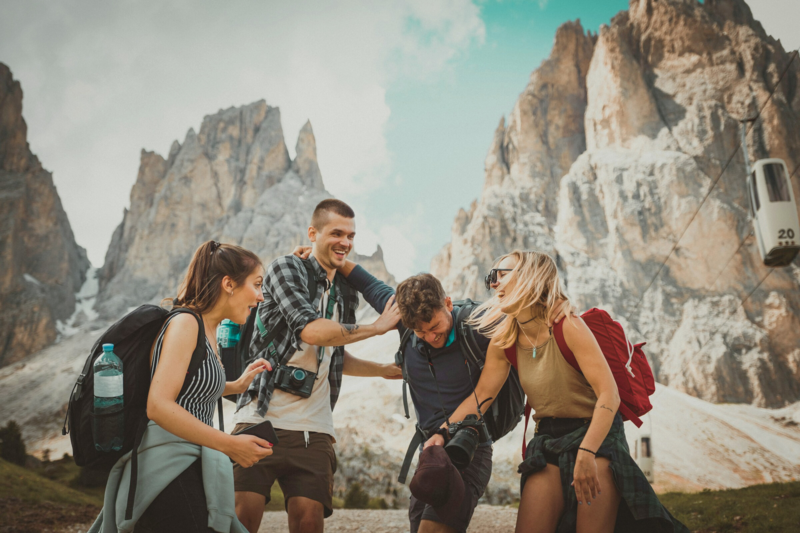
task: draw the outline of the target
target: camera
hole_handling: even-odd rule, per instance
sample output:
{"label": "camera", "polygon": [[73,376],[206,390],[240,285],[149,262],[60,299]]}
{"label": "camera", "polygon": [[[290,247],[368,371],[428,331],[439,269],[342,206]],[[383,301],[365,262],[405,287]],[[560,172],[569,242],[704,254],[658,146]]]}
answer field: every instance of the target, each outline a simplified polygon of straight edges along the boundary
{"label": "camera", "polygon": [[463,470],[468,467],[472,460],[478,445],[486,442],[490,440],[490,436],[484,420],[479,419],[477,415],[469,414],[461,421],[449,426],[450,439],[445,446],[445,450],[454,466],[459,470]]}
{"label": "camera", "polygon": [[285,392],[305,398],[307,398],[311,395],[317,374],[301,368],[289,366],[280,366],[275,371],[274,383],[276,388]]}

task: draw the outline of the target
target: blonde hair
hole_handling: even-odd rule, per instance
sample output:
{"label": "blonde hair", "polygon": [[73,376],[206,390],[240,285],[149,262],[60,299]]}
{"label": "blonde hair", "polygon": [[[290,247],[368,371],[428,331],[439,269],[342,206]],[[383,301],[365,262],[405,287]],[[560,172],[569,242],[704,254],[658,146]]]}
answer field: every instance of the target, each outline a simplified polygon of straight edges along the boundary
{"label": "blonde hair", "polygon": [[496,341],[499,347],[504,349],[514,345],[520,330],[518,322],[513,318],[530,307],[534,318],[547,320],[556,304],[563,302],[568,306],[564,310],[568,318],[572,307],[562,287],[555,261],[548,255],[542,252],[515,250],[499,258],[495,265],[512,256],[517,259],[517,263],[511,272],[507,273],[505,277],[509,282],[514,281],[514,286],[510,292],[506,291],[501,302],[496,295],[477,308],[470,317],[469,323],[476,326],[480,333]]}

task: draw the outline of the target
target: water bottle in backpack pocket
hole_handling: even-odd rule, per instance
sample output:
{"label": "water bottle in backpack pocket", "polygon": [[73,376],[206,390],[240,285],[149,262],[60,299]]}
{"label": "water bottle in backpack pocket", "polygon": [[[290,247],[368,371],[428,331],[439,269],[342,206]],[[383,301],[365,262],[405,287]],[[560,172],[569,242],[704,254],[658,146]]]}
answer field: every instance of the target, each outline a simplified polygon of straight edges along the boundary
{"label": "water bottle in backpack pocket", "polygon": [[[135,440],[143,435],[147,422],[147,401],[150,385],[150,357],[155,340],[169,317],[177,313],[192,312],[187,309],[179,308],[170,312],[158,306],[145,304],[127,314],[105,331],[94,344],[70,394],[62,435],[70,435],[75,464],[95,470],[109,471],[120,457],[134,448]],[[192,313],[198,321],[198,335],[183,387],[187,386],[207,356],[204,329],[199,315]]]}
{"label": "water bottle in backpack pocket", "polygon": [[94,393],[92,431],[95,448],[99,451],[105,452],[121,450],[125,434],[124,417],[124,393],[123,366],[122,362],[113,351],[114,344],[103,344],[103,354],[93,363],[94,385]]}

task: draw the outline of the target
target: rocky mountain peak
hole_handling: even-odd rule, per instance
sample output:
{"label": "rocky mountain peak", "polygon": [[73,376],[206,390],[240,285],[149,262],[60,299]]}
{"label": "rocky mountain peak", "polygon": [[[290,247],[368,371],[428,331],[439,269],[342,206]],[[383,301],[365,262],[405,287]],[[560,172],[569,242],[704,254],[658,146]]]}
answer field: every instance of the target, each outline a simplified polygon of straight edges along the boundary
{"label": "rocky mountain peak", "polygon": [[497,257],[515,248],[534,248],[552,249],[553,227],[557,214],[557,195],[560,178],[569,170],[571,164],[586,148],[584,120],[587,97],[585,82],[597,36],[585,33],[579,21],[565,23],[558,29],[551,54],[533,74],[510,114],[507,127],[503,118],[495,131],[485,162],[485,181],[482,200],[467,211],[460,210],[453,225],[453,240],[433,259],[431,270],[455,296],[468,295],[481,298],[485,295],[480,272]]}
{"label": "rocky mountain peak", "polygon": [[17,361],[53,342],[58,335],[57,322],[67,320],[75,309],[75,293],[80,289],[90,265],[84,249],[77,245],[50,173],[43,168],[38,159],[30,150],[27,140],[27,127],[22,114],[23,93],[19,82],[14,80],[9,67],[0,62],[0,257],[3,267],[0,279],[0,367]]}
{"label": "rocky mountain peak", "polygon": [[22,89],[19,82],[14,80],[9,67],[1,63],[0,65],[0,170],[7,172],[24,172],[30,166],[38,163],[29,150],[27,140],[27,126],[22,115]]}
{"label": "rocky mountain peak", "polygon": [[753,243],[745,190],[745,173],[741,155],[731,159],[739,145],[740,119],[763,110],[747,141],[751,158],[780,157],[794,170],[800,163],[800,62],[793,63],[779,82],[791,59],[779,42],[766,35],[743,0],[631,0],[629,11],[620,13],[594,37],[570,24],[558,30],[552,54],[536,71],[514,107],[507,126],[496,129],[486,161],[486,183],[477,206],[456,215],[451,240],[430,265],[452,296],[486,297],[480,279],[498,256],[515,248],[545,250],[556,257],[569,294],[581,310],[601,306],[620,319],[633,337],[644,339],[658,380],[701,398],[719,402],[740,401],[775,407],[800,399],[800,264],[770,271],[764,267]]}
{"label": "rocky mountain peak", "polygon": [[298,138],[296,146],[296,157],[292,164],[292,168],[298,175],[303,183],[310,188],[319,189],[324,189],[320,170],[318,165],[316,149],[316,143],[312,127],[310,121],[307,121],[301,129]]}
{"label": "rocky mountain peak", "polygon": [[[316,143],[310,121],[299,132],[294,162],[290,159],[284,139],[279,109],[262,100],[242,107],[225,109],[204,118],[198,134],[189,130],[183,143],[173,142],[168,158],[143,150],[137,179],[131,191],[130,204],[113,236],[101,271],[97,309],[107,318],[116,317],[133,305],[175,296],[181,278],[197,246],[209,239],[241,245],[256,252],[266,264],[279,255],[290,253],[296,245],[307,242],[307,226],[316,203],[333,196],[325,190],[316,157]],[[368,258],[374,268],[386,270],[382,258]]]}

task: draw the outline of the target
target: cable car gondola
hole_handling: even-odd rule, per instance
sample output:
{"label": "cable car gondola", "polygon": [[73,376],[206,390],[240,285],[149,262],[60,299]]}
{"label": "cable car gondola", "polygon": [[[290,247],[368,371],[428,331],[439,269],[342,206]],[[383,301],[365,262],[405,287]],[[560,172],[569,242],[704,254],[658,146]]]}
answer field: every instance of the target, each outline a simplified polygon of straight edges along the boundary
{"label": "cable car gondola", "polygon": [[786,165],[783,160],[775,158],[760,159],[750,166],[745,137],[746,127],[742,129],[742,147],[748,174],[747,183],[751,217],[753,221],[759,252],[765,265],[769,267],[785,267],[792,263],[800,250],[800,221],[798,215],[797,206]]}

